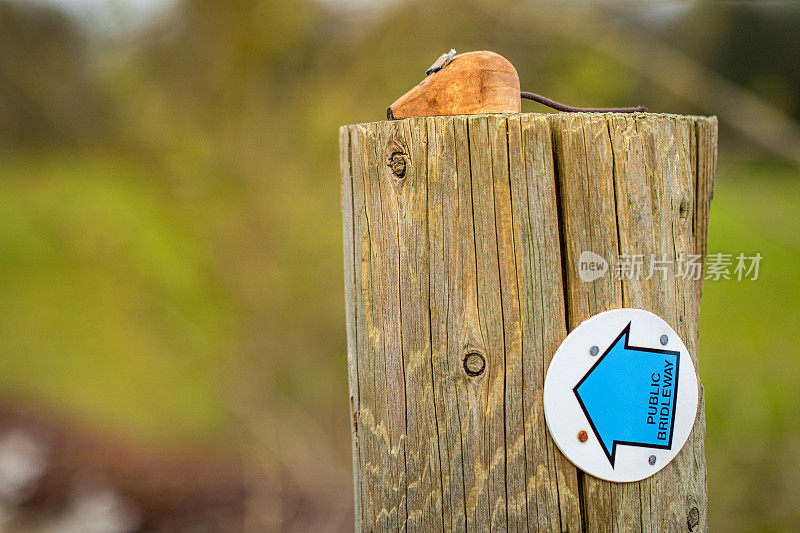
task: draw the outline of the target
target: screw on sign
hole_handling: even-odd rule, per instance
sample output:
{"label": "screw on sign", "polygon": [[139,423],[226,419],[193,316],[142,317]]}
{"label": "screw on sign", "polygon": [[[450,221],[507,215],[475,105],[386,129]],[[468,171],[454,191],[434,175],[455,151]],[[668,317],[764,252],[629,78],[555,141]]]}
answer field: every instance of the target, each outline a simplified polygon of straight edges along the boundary
{"label": "screw on sign", "polygon": [[[544,406],[548,427],[557,445],[575,465],[594,476],[613,481],[636,481],[652,475],[671,461],[686,441],[693,425],[698,403],[698,385],[693,363],[684,344],[668,324],[653,313],[636,309],[617,309],[595,315],[578,326],[563,342],[552,359],[545,381]],[[671,341],[670,349],[664,346]],[[590,431],[583,430],[588,424]]]}

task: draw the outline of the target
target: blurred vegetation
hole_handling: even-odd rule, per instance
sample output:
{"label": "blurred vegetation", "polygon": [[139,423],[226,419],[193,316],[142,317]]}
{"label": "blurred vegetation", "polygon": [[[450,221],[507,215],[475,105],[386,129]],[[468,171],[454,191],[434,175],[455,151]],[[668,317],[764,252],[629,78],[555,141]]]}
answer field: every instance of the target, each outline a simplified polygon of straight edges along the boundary
{"label": "blurred vegetation", "polygon": [[[427,65],[444,50],[493,49],[509,58],[519,71],[523,87],[578,105],[647,104],[652,110],[720,115],[720,163],[712,212],[709,250],[764,255],[759,281],[706,282],[701,324],[701,374],[707,397],[710,522],[714,531],[788,531],[800,521],[800,434],[797,407],[800,403],[800,170],[727,127],[726,109],[707,109],[702,103],[680,99],[658,82],[569,34],[605,33],[623,43],[635,32],[666,50],[684,53],[701,71],[730,80],[792,121],[800,120],[800,8],[791,5],[648,3],[573,5],[567,10],[546,2],[515,17],[516,3],[401,2],[372,5],[344,2],[222,2],[187,0],[158,10],[149,22],[126,27],[125,19],[137,3],[105,15],[118,18],[115,31],[95,31],[74,13],[51,2],[0,1],[0,393],[157,448],[210,447],[243,454],[250,468],[307,494],[307,505],[339,510],[347,525],[351,491],[336,129],[342,124],[382,119],[387,105],[421,78]],[[525,111],[546,111],[526,102]]]}

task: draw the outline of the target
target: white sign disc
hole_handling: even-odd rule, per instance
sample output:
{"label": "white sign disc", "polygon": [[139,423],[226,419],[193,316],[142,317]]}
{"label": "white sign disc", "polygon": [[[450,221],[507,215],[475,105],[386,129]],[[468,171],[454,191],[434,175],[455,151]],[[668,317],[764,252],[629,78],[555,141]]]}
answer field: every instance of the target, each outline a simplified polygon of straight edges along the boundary
{"label": "white sign disc", "polygon": [[693,427],[698,405],[698,383],[695,368],[686,346],[669,324],[653,313],[644,310],[627,308],[605,311],[587,319],[568,335],[554,355],[547,372],[544,387],[544,407],[547,424],[554,441],[569,460],[582,470],[598,478],[618,482],[638,481],[653,475],[669,463],[684,445]]}

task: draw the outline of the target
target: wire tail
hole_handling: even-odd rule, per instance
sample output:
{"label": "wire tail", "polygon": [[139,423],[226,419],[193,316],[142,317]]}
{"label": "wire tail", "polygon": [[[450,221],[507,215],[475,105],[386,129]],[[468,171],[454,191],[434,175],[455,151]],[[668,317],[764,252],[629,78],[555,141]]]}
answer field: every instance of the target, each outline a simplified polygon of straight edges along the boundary
{"label": "wire tail", "polygon": [[521,98],[531,100],[560,111],[567,112],[603,113],[626,113],[647,112],[647,108],[641,105],[632,107],[606,108],[584,108],[568,106],[545,97],[531,92],[521,91]]}

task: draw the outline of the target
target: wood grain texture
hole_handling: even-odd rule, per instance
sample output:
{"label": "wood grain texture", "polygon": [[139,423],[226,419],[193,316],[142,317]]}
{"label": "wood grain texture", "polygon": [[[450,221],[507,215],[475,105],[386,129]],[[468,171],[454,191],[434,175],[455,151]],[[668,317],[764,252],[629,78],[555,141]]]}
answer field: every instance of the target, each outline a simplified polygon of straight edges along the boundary
{"label": "wood grain texture", "polygon": [[[675,260],[690,254],[704,254],[716,154],[717,119],[644,114],[512,114],[421,118],[341,127],[340,136],[349,379],[352,416],[356,529],[362,531],[707,531],[703,399],[691,437],[676,459],[656,475],[638,483],[610,484],[577,471],[558,450],[546,429],[542,407],[543,380],[550,359],[568,331],[593,314],[613,307],[641,307],[661,315],[682,336],[697,365],[697,326],[702,280],[674,277]],[[613,265],[621,253],[673,261],[667,276],[630,278],[613,275]],[[591,250],[613,263],[611,273],[588,284],[579,280],[575,264],[582,251]]]}

